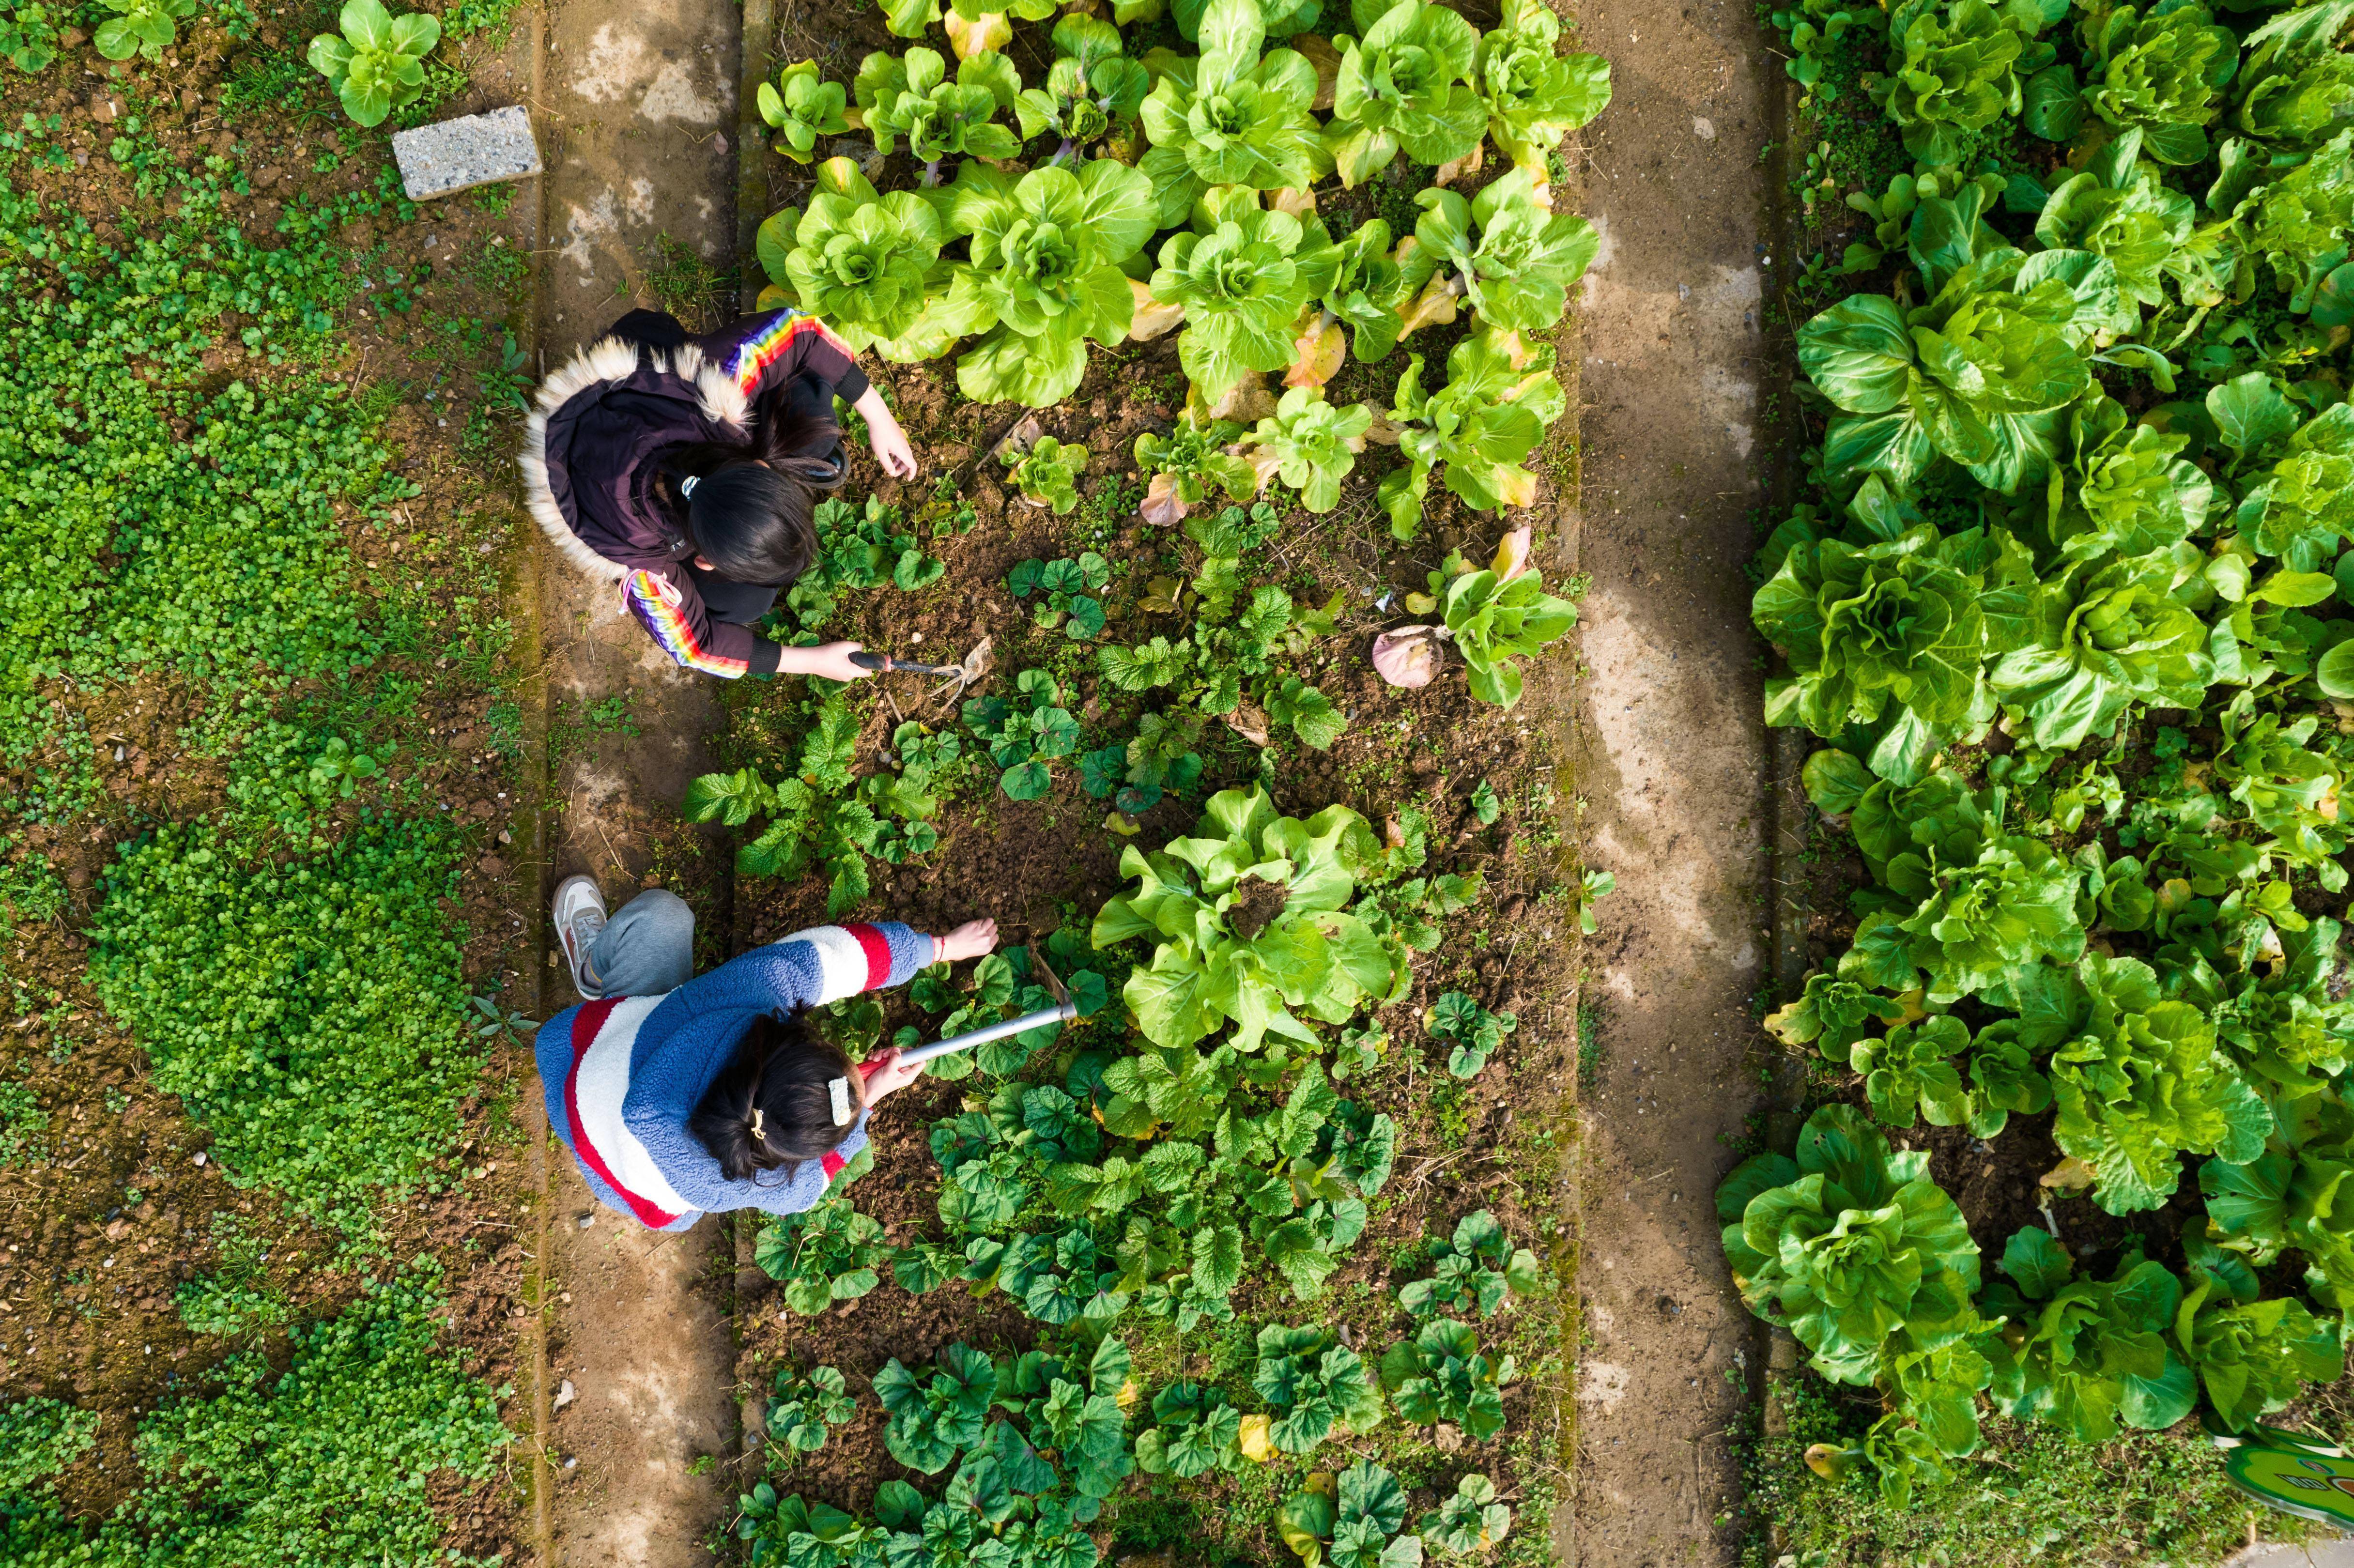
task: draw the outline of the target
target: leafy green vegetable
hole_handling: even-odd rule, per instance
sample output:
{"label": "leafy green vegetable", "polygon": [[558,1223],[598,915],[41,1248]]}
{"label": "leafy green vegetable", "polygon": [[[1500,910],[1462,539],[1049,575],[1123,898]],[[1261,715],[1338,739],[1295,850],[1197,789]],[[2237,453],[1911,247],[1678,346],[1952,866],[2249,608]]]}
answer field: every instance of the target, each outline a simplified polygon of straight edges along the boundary
{"label": "leafy green vegetable", "polygon": [[[154,61],[176,39],[176,22],[196,13],[196,0],[100,0],[103,7],[117,14],[98,26],[91,41],[102,58],[122,61],[136,56]],[[319,63],[315,40],[312,63],[330,78],[331,85],[342,86],[339,73]],[[361,48],[361,37],[354,37],[348,6],[344,24],[346,37],[353,37],[352,48]],[[361,18],[362,36],[372,36],[368,16],[364,12]],[[429,36],[421,48],[401,52],[420,54],[429,51],[433,39]],[[354,117],[365,124],[376,123],[354,111]],[[378,8],[374,16],[387,24],[390,19]],[[321,35],[321,38],[344,43],[334,35]],[[423,20],[438,29],[438,21],[424,16]]]}
{"label": "leafy green vegetable", "polygon": [[943,1347],[928,1380],[893,1358],[874,1379],[875,1393],[889,1418],[884,1441],[893,1458],[926,1474],[938,1474],[960,1450],[977,1446],[1000,1385],[1001,1371],[988,1355],[958,1343]]}
{"label": "leafy green vegetable", "polygon": [[1379,1383],[1353,1350],[1337,1345],[1329,1329],[1269,1324],[1260,1329],[1257,1337],[1257,1358],[1251,1383],[1275,1417],[1268,1434],[1277,1451],[1293,1454],[1307,1453],[1340,1429],[1363,1436],[1380,1423],[1386,1409]]}
{"label": "leafy green vegetable", "polygon": [[824,80],[819,64],[811,58],[788,63],[779,70],[777,82],[761,81],[757,96],[757,107],[763,120],[778,133],[771,141],[777,152],[801,164],[809,164],[819,136],[842,134],[850,128],[844,114],[848,97],[843,84]]}
{"label": "leafy green vegetable", "polygon": [[837,1198],[802,1213],[778,1214],[764,1226],[757,1239],[755,1259],[763,1271],[784,1285],[783,1298],[791,1309],[811,1317],[823,1312],[834,1302],[857,1299],[881,1283],[877,1266],[890,1256],[879,1223]]}
{"label": "leafy green vegetable", "polygon": [[1365,820],[1346,807],[1331,806],[1305,821],[1278,815],[1263,790],[1225,790],[1211,798],[1193,837],[1174,840],[1150,856],[1131,847],[1122,853],[1121,874],[1139,880],[1134,892],[1107,901],[1094,921],[1091,938],[1098,948],[1136,936],[1157,938],[1151,962],[1132,971],[1122,994],[1147,1039],[1166,1047],[1188,1046],[1231,1022],[1236,1047],[1254,1051],[1267,1032],[1313,1045],[1319,1036],[1292,1009],[1325,1024],[1345,1023],[1369,1001],[1394,999],[1406,977],[1402,955],[1347,909],[1358,882],[1373,865],[1379,849]]}
{"label": "leafy green vegetable", "polygon": [[[1209,190],[1194,207],[1193,227],[1164,241],[1149,287],[1154,300],[1183,308],[1186,325],[1179,339],[1180,360],[1201,401],[1213,404],[1250,371],[1280,371],[1294,362],[1294,323],[1310,300],[1322,297],[1335,278],[1340,257],[1320,223],[1304,220],[1283,209],[1262,209],[1255,189],[1232,184]],[[1250,0],[1218,0],[1221,5],[1245,5]]]}
{"label": "leafy green vegetable", "polygon": [[886,157],[905,136],[910,154],[926,164],[925,185],[937,185],[938,164],[952,156],[1008,160],[1018,153],[1021,145],[1012,130],[994,122],[995,114],[1013,108],[1021,88],[1018,74],[1007,57],[987,49],[960,60],[954,81],[949,80],[945,58],[931,48],[917,47],[896,58],[877,51],[864,57],[853,86],[863,125]]}
{"label": "leafy green vegetable", "polygon": [[1256,463],[1263,464],[1300,493],[1302,505],[1311,513],[1329,513],[1339,502],[1341,482],[1352,469],[1373,422],[1373,411],[1363,402],[1338,408],[1326,402],[1320,389],[1294,387],[1285,392],[1274,414],[1260,420],[1245,443],[1257,450]]}
{"label": "leafy green vegetable", "polygon": [[2223,107],[2217,95],[2238,66],[2238,43],[2229,29],[2217,26],[2206,7],[2196,3],[2150,6],[2146,14],[2130,5],[2104,5],[2089,10],[2077,26],[2089,79],[2079,96],[2074,70],[2066,64],[2047,66],[2026,85],[2024,124],[2039,136],[2063,141],[2075,137],[2089,111],[2117,130],[2140,129],[2147,154],[2163,164],[2195,164],[2209,156],[2209,143],[2203,129]]}
{"label": "leafy green vegetable", "polygon": [[1319,1473],[1310,1476],[1308,1489],[1286,1499],[1278,1519],[1278,1532],[1308,1568],[1320,1568],[1328,1561],[1336,1568],[1415,1568],[1422,1562],[1423,1543],[1419,1538],[1405,1531],[1406,1499],[1403,1487],[1388,1470],[1362,1458],[1335,1475]]}
{"label": "leafy green vegetable", "polygon": [[[393,109],[415,101],[424,90],[423,59],[440,41],[440,22],[434,15],[419,12],[393,17],[379,0],[345,0],[339,16],[340,34],[323,33],[312,37],[306,58],[324,77],[353,120],[365,126],[379,125]],[[125,14],[100,26],[95,43],[110,58],[126,58],[135,50],[154,58],[173,38],[172,16],[185,16],[196,10],[192,0],[132,0],[111,6]]]}
{"label": "leafy green vegetable", "polygon": [[1427,1548],[1448,1556],[1464,1556],[1488,1552],[1502,1542],[1509,1533],[1512,1517],[1511,1509],[1498,1500],[1498,1490],[1486,1475],[1475,1471],[1460,1477],[1455,1492],[1444,1498],[1437,1510],[1424,1515],[1416,1527]]}
{"label": "leafy green vegetable", "polygon": [[1410,465],[1384,478],[1376,496],[1389,514],[1394,536],[1409,540],[1419,531],[1429,479],[1443,464],[1447,487],[1473,509],[1485,511],[1533,503],[1536,476],[1520,465],[1543,438],[1544,427],[1565,410],[1565,397],[1553,373],[1553,347],[1529,344],[1514,334],[1483,329],[1449,351],[1447,386],[1432,394],[1422,387],[1423,356],[1412,355],[1398,385],[1393,419],[1400,428],[1400,449]]}
{"label": "leafy green vegetable", "polygon": [[1019,707],[995,696],[968,699],[961,709],[965,725],[989,749],[992,761],[1002,769],[1001,787],[1009,798],[1018,800],[1040,800],[1052,789],[1052,761],[1071,757],[1077,747],[1078,725],[1061,703],[1060,690],[1047,671],[1023,670],[1017,678],[1017,688],[1023,705]]}
{"label": "leafy green vegetable", "polygon": [[1464,992],[1449,991],[1439,995],[1426,1017],[1426,1024],[1434,1037],[1449,1046],[1448,1072],[1459,1080],[1476,1077],[1502,1042],[1517,1026],[1517,1018],[1511,1012],[1490,1012]]}
{"label": "leafy green vegetable", "polygon": [[1091,455],[1084,445],[1064,443],[1050,436],[1042,436],[1024,452],[1005,451],[1002,460],[1013,471],[1013,482],[1026,501],[1036,506],[1050,507],[1059,515],[1074,510],[1078,503],[1076,480],[1085,473]]}
{"label": "leafy green vegetable", "polygon": [[2173,1333],[2183,1360],[2197,1372],[2217,1418],[2231,1431],[2246,1431],[2264,1416],[2284,1408],[2302,1393],[2305,1383],[2333,1383],[2344,1372],[2345,1353],[2337,1332],[2328,1320],[2317,1320],[2301,1302],[2284,1298],[2263,1300],[2235,1295],[2221,1277],[2195,1267],[2174,1319]]}
{"label": "leafy green vegetable", "polygon": [[1512,1248],[1500,1224],[1484,1209],[1469,1213],[1458,1223],[1450,1242],[1434,1247],[1432,1276],[1408,1283],[1399,1291],[1399,1303],[1417,1319],[1441,1314],[1491,1317],[1516,1293],[1524,1297],[1543,1290],[1543,1277],[1534,1253],[1527,1248]]}
{"label": "leafy green vegetable", "polygon": [[1070,14],[1057,20],[1050,38],[1056,53],[1044,88],[1024,89],[1014,106],[1024,141],[1052,132],[1063,140],[1055,158],[1066,158],[1079,145],[1134,121],[1150,83],[1147,70],[1140,62],[1127,58],[1120,35],[1111,24],[1097,17]]}
{"label": "leafy green vegetable", "polygon": [[1437,274],[1460,291],[1488,326],[1516,332],[1544,333],[1565,313],[1567,294],[1598,253],[1599,235],[1582,217],[1553,214],[1531,168],[1516,167],[1482,188],[1469,202],[1450,189],[1434,186],[1418,193],[1415,200],[1425,211],[1416,225],[1414,252],[1400,260],[1409,291],[1420,289]]}
{"label": "leafy green vegetable", "polygon": [[1535,169],[1569,132],[1593,121],[1609,102],[1611,94],[1610,64],[1600,56],[1587,53],[1557,54],[1560,21],[1541,0],[1506,0],[1498,26],[1480,37],[1470,77],[1488,115],[1487,136],[1517,164]]}
{"label": "leafy green vegetable", "polygon": [[1381,1380],[1400,1416],[1421,1425],[1444,1421],[1459,1425],[1473,1441],[1491,1441],[1505,1425],[1500,1387],[1512,1382],[1516,1365],[1510,1354],[1494,1361],[1479,1350],[1477,1331],[1469,1325],[1447,1318],[1425,1323],[1413,1340],[1397,1342],[1383,1356]]}
{"label": "leafy green vegetable", "polygon": [[1436,166],[1465,156],[1479,144],[1485,128],[1486,106],[1467,80],[1473,69],[1480,41],[1477,30],[1459,14],[1426,0],[1356,0],[1352,9],[1362,37],[1342,35],[1332,118],[1321,132],[1344,187],[1352,187],[1389,166],[1401,150],[1416,164]]}
{"label": "leafy green vegetable", "polygon": [[1154,1427],[1139,1436],[1136,1446],[1137,1467],[1148,1474],[1169,1474],[1192,1479],[1216,1470],[1233,1470],[1242,1460],[1239,1444],[1240,1414],[1217,1387],[1182,1381],[1163,1388],[1151,1401]]}
{"label": "leafy green vegetable", "polygon": [[1532,567],[1500,581],[1494,569],[1463,570],[1459,556],[1451,555],[1439,571],[1428,575],[1431,591],[1439,597],[1445,630],[1466,663],[1469,691],[1476,699],[1507,708],[1516,705],[1523,688],[1523,674],[1514,657],[1532,657],[1569,631],[1577,620],[1572,602],[1543,592],[1542,573]]}
{"label": "leafy green vegetable", "polygon": [[2012,1284],[1994,1283],[1986,1289],[1986,1305],[2011,1320],[2011,1331],[1987,1343],[1996,1369],[1989,1396],[2012,1416],[2049,1418],[2079,1442],[2104,1442],[2115,1435],[2120,1423],[2153,1431],[2171,1425],[2190,1411],[2197,1398],[2193,1375],[2168,1340],[2182,1296],[2180,1285],[2163,1266],[2128,1253],[2109,1282],[2071,1277],[2073,1260],[2041,1228],[2030,1226],[2012,1235],[2001,1265]]}
{"label": "leafy green vegetable", "polygon": [[873,345],[887,358],[908,360],[934,351],[918,327],[929,296],[946,281],[938,254],[949,235],[932,206],[910,192],[878,193],[849,157],[825,159],[814,168],[816,188],[806,210],[782,209],[763,221],[758,232],[757,252],[779,298],[763,291],[763,307],[790,302],[827,322],[855,350]]}
{"label": "leafy green vegetable", "polygon": [[[1151,145],[1139,165],[1158,196],[1158,228],[1177,227],[1210,187],[1238,186],[1250,190],[1307,189],[1331,165],[1309,111],[1317,93],[1316,68],[1289,48],[1260,54],[1268,31],[1257,0],[1212,0],[1202,15],[1198,59],[1166,58],[1154,87],[1140,107],[1141,122]],[[1155,280],[1154,294],[1166,301],[1172,297]]]}
{"label": "leafy green vegetable", "polygon": [[[802,1373],[785,1366],[776,1373],[766,1421],[772,1441],[780,1439],[788,1453],[813,1453],[824,1447],[831,1427],[845,1425],[856,1415],[856,1401],[849,1394],[843,1375],[832,1366],[818,1365]],[[771,1467],[777,1463],[772,1446]]]}
{"label": "leafy green vegetable", "polygon": [[818,537],[817,557],[786,594],[786,606],[804,631],[814,631],[831,617],[843,590],[875,588],[887,583],[913,592],[937,582],[945,572],[945,562],[924,554],[913,535],[900,530],[904,514],[871,493],[863,507],[832,496],[817,503],[812,519]]}
{"label": "leafy green vegetable", "polygon": [[1150,476],[1148,493],[1139,510],[1144,520],[1165,527],[1182,520],[1191,509],[1210,500],[1214,490],[1232,501],[1247,501],[1257,489],[1257,477],[1245,459],[1226,454],[1225,448],[1242,435],[1241,428],[1228,421],[1201,419],[1190,411],[1182,415],[1166,436],[1149,431],[1138,437],[1132,452],[1138,469]]}
{"label": "leafy green vegetable", "polygon": [[1033,558],[1019,563],[1008,573],[1007,587],[1017,599],[1026,599],[1033,592],[1042,595],[1034,610],[1034,619],[1042,630],[1063,627],[1067,637],[1076,641],[1093,637],[1105,624],[1099,597],[1109,577],[1109,563],[1097,553],[1087,550],[1076,558],[1063,558],[1049,562]]}
{"label": "leafy green vegetable", "polygon": [[1956,163],[1967,135],[2021,109],[2020,76],[2040,69],[2052,57],[2051,46],[2033,44],[2042,28],[2066,13],[2038,5],[2008,6],[1999,11],[1981,0],[1906,0],[1889,13],[1890,70],[1883,76],[1866,78],[1866,90],[1903,132],[1905,149],[1920,164],[1937,165]]}

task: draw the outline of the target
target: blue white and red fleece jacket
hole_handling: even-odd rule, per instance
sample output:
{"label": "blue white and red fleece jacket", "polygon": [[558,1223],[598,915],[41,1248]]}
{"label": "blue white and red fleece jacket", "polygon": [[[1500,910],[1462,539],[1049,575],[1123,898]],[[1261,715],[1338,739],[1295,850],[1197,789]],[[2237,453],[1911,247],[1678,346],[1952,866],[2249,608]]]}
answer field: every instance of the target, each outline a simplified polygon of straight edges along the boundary
{"label": "blue white and red fleece jacket", "polygon": [[[782,400],[803,411],[831,414],[835,395],[854,403],[870,386],[844,341],[814,317],[787,307],[740,319],[711,334],[691,337],[669,319],[636,311],[546,378],[537,392],[519,458],[527,506],[561,558],[592,577],[618,587],[620,600],[667,656],[684,669],[729,679],[778,670],[780,646],[744,626],[713,619],[687,567],[696,552],[675,501],[662,483],[665,458],[694,443],[742,441],[755,418]],[[653,323],[669,328],[676,341],[660,343],[626,334]]]}
{"label": "blue white and red fleece jacket", "polygon": [[864,1109],[838,1150],[799,1166],[790,1178],[730,1181],[684,1124],[757,1018],[905,983],[937,957],[937,939],[897,922],[822,927],[797,933],[747,953],[663,996],[606,999],[567,1009],[540,1028],[535,1053],[552,1128],[571,1150],[599,1201],[655,1230],[685,1230],[706,1213],[754,1208],[779,1213],[807,1211],[822,1198],[830,1181],[866,1143]]}

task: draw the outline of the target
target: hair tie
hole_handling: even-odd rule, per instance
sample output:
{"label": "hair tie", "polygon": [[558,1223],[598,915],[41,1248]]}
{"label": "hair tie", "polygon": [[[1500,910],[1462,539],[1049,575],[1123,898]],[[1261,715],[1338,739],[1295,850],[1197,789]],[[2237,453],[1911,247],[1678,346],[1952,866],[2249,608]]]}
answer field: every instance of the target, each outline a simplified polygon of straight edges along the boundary
{"label": "hair tie", "polygon": [[682,480],[680,485],[680,493],[683,498],[690,497],[695,488],[700,481],[701,475],[688,475]]}
{"label": "hair tie", "polygon": [[757,1107],[752,1110],[751,1128],[751,1136],[756,1142],[765,1142],[763,1111]]}
{"label": "hair tie", "polygon": [[835,1077],[830,1081],[828,1087],[832,1101],[834,1126],[847,1125],[853,1118],[847,1077]]}

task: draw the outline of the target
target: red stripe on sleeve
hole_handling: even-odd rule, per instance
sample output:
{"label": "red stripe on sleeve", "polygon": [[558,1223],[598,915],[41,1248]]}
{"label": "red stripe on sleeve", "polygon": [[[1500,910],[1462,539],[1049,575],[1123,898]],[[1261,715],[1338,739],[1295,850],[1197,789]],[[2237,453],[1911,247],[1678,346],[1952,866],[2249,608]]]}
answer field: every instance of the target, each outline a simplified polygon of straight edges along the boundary
{"label": "red stripe on sleeve", "polygon": [[863,990],[879,990],[886,984],[891,969],[892,958],[888,941],[882,932],[872,925],[857,923],[842,927],[858,941],[866,959],[868,973]]}
{"label": "red stripe on sleeve", "polygon": [[829,1182],[845,1168],[847,1161],[836,1152],[829,1150],[821,1157],[821,1163]]}

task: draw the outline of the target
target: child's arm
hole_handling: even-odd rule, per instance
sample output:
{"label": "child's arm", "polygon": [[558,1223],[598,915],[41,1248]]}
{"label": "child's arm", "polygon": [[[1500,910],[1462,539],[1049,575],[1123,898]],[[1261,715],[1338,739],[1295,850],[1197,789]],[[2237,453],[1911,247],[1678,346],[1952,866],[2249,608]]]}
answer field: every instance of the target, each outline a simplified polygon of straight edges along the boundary
{"label": "child's arm", "polygon": [[723,363],[752,402],[798,376],[807,376],[824,384],[851,405],[866,422],[875,458],[889,476],[904,479],[915,476],[917,465],[912,447],[879,388],[874,386],[845,343],[818,319],[788,308],[727,328],[735,342],[720,351]]}
{"label": "child's arm", "polygon": [[918,970],[933,963],[976,956],[992,950],[997,938],[994,921],[980,920],[962,925],[946,938],[930,937],[897,921],[819,927],[792,934],[749,951],[681,988],[672,997],[699,1012],[715,1009],[767,1011],[820,1006],[865,991],[890,989],[908,982]]}
{"label": "child's arm", "polygon": [[759,637],[747,627],[712,620],[697,589],[684,574],[638,568],[623,578],[622,590],[626,606],[663,650],[683,668],[733,680],[748,673],[773,673],[780,668],[781,645]]}
{"label": "child's arm", "polygon": [[913,478],[917,469],[910,442],[883,397],[880,388],[870,385],[864,394],[857,398],[853,406],[867,424],[871,446],[885,472],[899,479]]}

